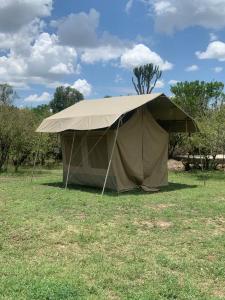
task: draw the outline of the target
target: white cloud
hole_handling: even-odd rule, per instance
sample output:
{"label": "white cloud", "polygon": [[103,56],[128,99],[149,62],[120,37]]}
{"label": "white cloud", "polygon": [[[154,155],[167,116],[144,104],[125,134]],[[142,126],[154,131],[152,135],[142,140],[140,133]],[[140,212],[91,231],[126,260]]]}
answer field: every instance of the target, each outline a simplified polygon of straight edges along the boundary
{"label": "white cloud", "polygon": [[206,50],[206,51],[201,52],[199,51],[196,52],[197,57],[200,59],[216,59],[220,61],[225,61],[225,43],[220,41],[214,41],[209,44]]}
{"label": "white cloud", "polygon": [[84,79],[79,79],[74,82],[74,83],[71,87],[76,89],[81,92],[84,96],[89,96],[91,93],[92,92],[92,88],[91,84],[90,84]]}
{"label": "white cloud", "polygon": [[169,81],[168,84],[171,85],[175,85],[180,81],[176,80],[173,80],[173,79]]}
{"label": "white cloud", "polygon": [[126,2],[125,12],[128,14],[130,11],[133,5],[133,0],[128,0],[127,4]]}
{"label": "white cloud", "polygon": [[46,84],[56,81],[63,75],[67,75],[75,72],[74,69],[76,65],[77,54],[74,48],[63,46],[58,44],[58,40],[56,35],[47,33],[41,33],[38,37],[32,44],[27,47],[25,55],[18,53],[12,48],[9,53],[0,57],[0,80],[9,81],[29,83]]}
{"label": "white cloud", "polygon": [[42,31],[45,25],[43,21],[39,20],[35,20],[29,24],[25,27],[21,28],[18,32],[12,33],[4,33],[0,31],[0,49],[7,52],[8,50],[13,49],[14,52],[20,55],[25,55],[29,52],[30,46],[40,34]]}
{"label": "white cloud", "polygon": [[146,46],[142,44],[137,44],[131,49],[127,49],[123,54],[121,57],[121,66],[125,68],[133,68],[137,66],[149,63],[152,63],[159,66],[161,70],[168,70],[172,69],[173,65],[169,62],[168,61],[164,61],[157,53],[152,51],[151,49]]}
{"label": "white cloud", "polygon": [[214,33],[210,33],[209,36],[211,42],[214,41],[218,40],[218,36]]}
{"label": "white cloud", "polygon": [[100,15],[99,12],[94,9],[90,9],[89,14],[83,12],[76,14],[71,14],[65,18],[59,21],[52,22],[52,26],[53,25],[58,28],[58,34],[60,42],[63,44],[75,47],[83,48],[86,47],[96,47],[98,44],[98,40],[96,30],[99,24],[99,19]]}
{"label": "white cloud", "polygon": [[188,27],[195,26],[201,26],[205,28],[218,29],[225,27],[225,0],[194,0],[190,1],[186,0],[146,0],[142,2],[149,4],[150,14],[154,16],[155,20],[156,29],[162,32],[171,33],[177,30],[182,30]]}
{"label": "white cloud", "polygon": [[50,68],[49,73],[56,74],[70,74],[74,73],[74,71],[73,64],[70,64],[70,63],[67,65],[63,63],[60,63]]}
{"label": "white cloud", "polygon": [[223,71],[223,67],[217,67],[213,68],[213,69],[215,73],[219,73]]}
{"label": "white cloud", "polygon": [[196,65],[190,65],[192,66],[189,66],[184,70],[188,72],[193,72],[199,70],[199,67]]}
{"label": "white cloud", "polygon": [[98,62],[102,62],[104,63],[113,60],[118,59],[122,54],[126,48],[131,46],[130,42],[122,40],[117,37],[112,35],[106,31],[102,32],[99,29],[99,25],[100,13],[94,9],[91,9],[88,14],[83,12],[76,14],[71,14],[63,19],[57,21],[53,21],[52,25],[56,27],[58,31],[59,40],[62,45],[68,45],[76,48],[81,55],[81,61],[88,64],[93,64]]}
{"label": "white cloud", "polygon": [[51,95],[47,92],[43,92],[41,95],[33,94],[29,96],[24,99],[24,102],[32,102],[36,103],[41,102],[49,102],[51,99]]}
{"label": "white cloud", "polygon": [[158,80],[155,86],[155,88],[160,89],[164,87],[165,85],[165,84],[163,80]]}
{"label": "white cloud", "polygon": [[25,0],[0,0],[0,31],[4,33],[11,32],[16,32],[20,30],[24,26],[25,26],[31,22],[36,18],[44,17],[50,15],[52,8],[52,0],[31,0],[33,1]]}
{"label": "white cloud", "polygon": [[106,46],[101,46],[96,48],[90,49],[86,49],[81,56],[81,59],[83,62],[92,64],[100,61],[102,62],[106,62],[110,60],[114,60],[119,58],[122,54],[124,50],[124,48],[116,47],[109,45],[104,45]]}

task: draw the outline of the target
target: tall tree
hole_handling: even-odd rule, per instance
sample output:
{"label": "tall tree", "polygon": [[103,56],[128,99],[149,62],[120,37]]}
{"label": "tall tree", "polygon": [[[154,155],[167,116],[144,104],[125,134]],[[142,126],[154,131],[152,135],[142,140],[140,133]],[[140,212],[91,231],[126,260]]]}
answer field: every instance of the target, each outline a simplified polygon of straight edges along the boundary
{"label": "tall tree", "polygon": [[133,73],[135,77],[136,78],[132,77],[132,81],[137,94],[150,94],[154,88],[157,82],[161,77],[162,73],[163,72],[159,70],[159,66],[155,66],[152,64],[147,64],[142,66],[136,67],[133,69]]}
{"label": "tall tree", "polygon": [[18,119],[17,116],[18,109],[12,106],[6,105],[0,105],[0,171],[1,171],[6,168],[6,164],[9,157],[10,149],[13,141],[16,135],[16,123]]}
{"label": "tall tree", "polygon": [[174,96],[172,99],[177,104],[187,113],[194,118],[200,118],[206,115],[209,109],[215,109],[221,105],[224,101],[224,94],[223,92],[224,84],[221,82],[214,81],[216,82],[194,81],[190,82],[184,81],[186,82],[179,82],[175,85],[171,87],[171,91]]}
{"label": "tall tree", "polygon": [[83,94],[81,93],[77,90],[73,88],[68,86],[69,87],[59,86],[61,87],[57,87],[55,92],[53,100],[51,101],[49,105],[52,110],[53,113],[56,113],[84,99]]}
{"label": "tall tree", "polygon": [[18,96],[16,92],[14,91],[13,87],[8,84],[4,83],[6,84],[0,84],[0,105],[12,105],[15,98],[18,98]]}

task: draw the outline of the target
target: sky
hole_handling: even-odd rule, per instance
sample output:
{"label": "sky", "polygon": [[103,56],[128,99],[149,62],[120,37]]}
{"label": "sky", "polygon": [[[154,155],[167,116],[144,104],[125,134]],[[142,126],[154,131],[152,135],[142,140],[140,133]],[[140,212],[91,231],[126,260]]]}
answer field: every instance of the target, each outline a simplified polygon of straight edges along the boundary
{"label": "sky", "polygon": [[114,96],[120,95],[135,94],[132,82],[132,69],[136,66],[148,63],[152,63],[159,66],[163,73],[162,77],[158,82],[154,92],[163,92],[170,96],[170,86],[179,81],[203,80],[210,81],[214,80],[223,81],[225,66],[225,0],[87,0],[0,0],[0,83],[9,83],[14,87],[19,97],[16,101],[16,105],[23,107],[29,107],[47,103],[52,99],[56,87],[62,85],[74,87],[84,94],[86,99],[99,98],[109,95]]}

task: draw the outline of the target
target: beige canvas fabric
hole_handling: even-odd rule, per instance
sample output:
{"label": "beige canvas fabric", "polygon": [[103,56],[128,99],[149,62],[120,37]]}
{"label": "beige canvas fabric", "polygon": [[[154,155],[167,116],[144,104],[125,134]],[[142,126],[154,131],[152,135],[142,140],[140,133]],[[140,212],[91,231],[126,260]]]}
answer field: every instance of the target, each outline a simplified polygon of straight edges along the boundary
{"label": "beige canvas fabric", "polygon": [[157,115],[156,119],[166,121],[180,121],[189,120],[188,126],[191,126],[193,122],[185,113],[171,102],[169,98],[162,94],[148,94],[146,95],[124,96],[92,100],[83,100],[56,114],[45,119],[38,128],[36,132],[62,132],[68,130],[90,130],[103,128],[111,126],[118,118],[126,113],[144,105],[147,103],[152,107],[152,113],[155,118],[154,111]]}
{"label": "beige canvas fabric", "polygon": [[[106,187],[120,192],[136,188],[142,186],[150,188],[162,186],[167,184],[167,173],[168,133],[161,128],[154,119],[147,108],[139,108],[129,120],[118,129],[118,134],[113,155],[111,169],[107,180]],[[113,130],[101,131],[77,132],[75,137],[76,145],[73,152],[69,177],[69,183],[101,187],[103,186],[104,181],[116,133],[116,129]],[[64,180],[65,182],[72,143],[73,133],[63,133],[62,137],[64,164]],[[97,147],[93,148],[94,144]],[[79,156],[80,164],[78,161]]]}

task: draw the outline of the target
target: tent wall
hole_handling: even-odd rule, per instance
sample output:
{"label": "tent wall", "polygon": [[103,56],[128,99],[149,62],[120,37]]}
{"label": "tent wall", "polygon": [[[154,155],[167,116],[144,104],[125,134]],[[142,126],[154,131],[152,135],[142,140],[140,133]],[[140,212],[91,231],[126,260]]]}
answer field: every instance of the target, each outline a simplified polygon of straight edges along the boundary
{"label": "tent wall", "polygon": [[[118,130],[118,135],[113,155],[112,163],[106,185],[107,188],[119,191],[123,191],[133,189],[143,185],[150,187],[159,187],[168,183],[167,176],[168,137],[167,132],[162,129],[154,119],[146,107],[142,107],[137,110],[128,121],[123,124]],[[109,129],[105,135],[105,131],[75,131],[75,135],[74,150],[72,156],[70,169],[68,183],[93,186],[102,187],[104,182],[105,176],[115,137],[116,130]],[[64,183],[66,178],[73,137],[73,132],[66,132],[62,134],[62,140],[64,175]]]}
{"label": "tent wall", "polygon": [[119,130],[118,138],[112,164],[113,174],[115,175],[117,182],[117,190],[122,191],[132,189],[143,185],[150,188],[163,186],[168,184],[167,162],[168,156],[168,133],[162,129],[154,119],[146,107],[144,107],[137,110],[130,120],[122,126]]}
{"label": "tent wall", "polygon": [[[75,131],[74,150],[72,154],[71,163],[68,180],[68,184],[74,184],[91,186],[102,187],[104,182],[106,171],[108,164],[109,157],[108,146],[108,134],[104,135],[104,131]],[[61,134],[62,147],[63,155],[63,178],[64,184],[66,180],[70,156],[73,136],[74,132],[65,132]],[[112,189],[117,189],[116,184],[116,180],[114,176],[110,173],[107,183],[106,187]]]}

